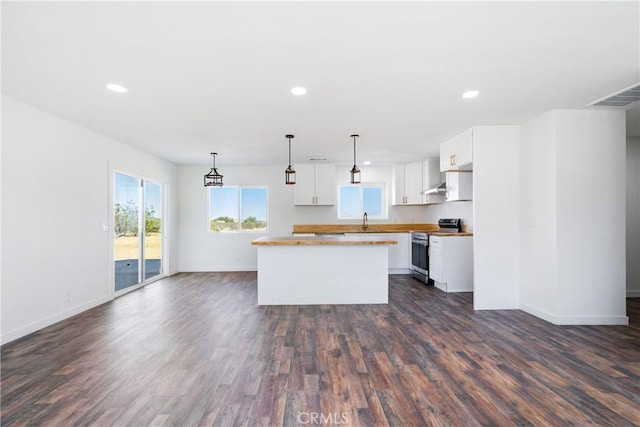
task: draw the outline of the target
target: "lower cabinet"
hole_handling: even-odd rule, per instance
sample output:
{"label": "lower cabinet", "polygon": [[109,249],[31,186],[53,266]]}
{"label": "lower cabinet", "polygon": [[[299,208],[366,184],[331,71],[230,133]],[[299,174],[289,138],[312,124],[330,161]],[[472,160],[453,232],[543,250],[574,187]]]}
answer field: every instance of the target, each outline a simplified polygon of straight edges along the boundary
{"label": "lower cabinet", "polygon": [[435,287],[446,292],[468,292],[473,291],[473,236],[441,236],[429,235],[429,276],[434,282]]}
{"label": "lower cabinet", "polygon": [[[411,250],[410,233],[406,232],[407,233],[365,233],[369,236],[373,236],[388,239],[395,240],[399,243],[395,245],[389,245],[389,274],[411,274],[410,266],[411,260]],[[360,233],[353,233],[353,235],[363,235]]]}
{"label": "lower cabinet", "polygon": [[391,245],[389,251],[389,274],[410,274],[411,272],[410,268],[411,260],[411,252],[410,233],[393,233],[393,234],[387,236],[398,241],[398,245]]}

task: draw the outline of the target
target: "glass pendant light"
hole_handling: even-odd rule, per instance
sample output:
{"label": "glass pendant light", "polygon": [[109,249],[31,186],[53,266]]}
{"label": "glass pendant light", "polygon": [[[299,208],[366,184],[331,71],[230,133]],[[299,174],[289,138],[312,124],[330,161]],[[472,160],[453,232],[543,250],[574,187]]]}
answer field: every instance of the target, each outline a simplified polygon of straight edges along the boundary
{"label": "glass pendant light", "polygon": [[356,138],[360,136],[357,134],[352,134],[354,135],[349,136],[353,138],[354,156],[354,162],[353,167],[350,172],[351,178],[350,183],[355,184],[359,184],[361,181],[361,173],[359,168],[357,167],[356,162]]}
{"label": "glass pendant light", "polygon": [[204,175],[204,186],[207,187],[212,186],[216,186],[223,187],[223,175],[219,174],[215,165],[215,157],[218,153],[211,152],[213,153],[209,153],[213,156],[213,166],[208,174]]}
{"label": "glass pendant light", "polygon": [[291,134],[288,134],[284,137],[288,138],[289,150],[289,163],[287,168],[285,171],[285,184],[290,185],[295,184],[296,182],[296,173],[294,169],[292,168],[291,163],[291,140],[295,136]]}

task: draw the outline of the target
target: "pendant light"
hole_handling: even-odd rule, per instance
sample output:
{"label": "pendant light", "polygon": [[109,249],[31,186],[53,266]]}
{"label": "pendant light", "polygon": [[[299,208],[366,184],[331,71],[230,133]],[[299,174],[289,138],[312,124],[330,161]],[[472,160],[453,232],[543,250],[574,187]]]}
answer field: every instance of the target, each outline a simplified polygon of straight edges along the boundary
{"label": "pendant light", "polygon": [[361,173],[359,168],[357,167],[356,162],[356,138],[360,136],[357,134],[351,134],[353,135],[349,136],[353,138],[354,156],[354,162],[353,167],[350,172],[351,178],[350,183],[353,184],[359,184],[361,181]]}
{"label": "pendant light", "polygon": [[287,168],[285,171],[285,184],[290,185],[295,184],[296,182],[296,173],[294,169],[292,168],[291,163],[291,140],[295,136],[291,134],[288,134],[284,137],[288,138],[289,152],[289,163]]}
{"label": "pendant light", "polygon": [[207,187],[212,186],[216,186],[223,187],[223,175],[219,174],[215,165],[215,157],[218,153],[214,152],[210,153],[213,157],[213,166],[208,174],[204,175],[204,186]]}

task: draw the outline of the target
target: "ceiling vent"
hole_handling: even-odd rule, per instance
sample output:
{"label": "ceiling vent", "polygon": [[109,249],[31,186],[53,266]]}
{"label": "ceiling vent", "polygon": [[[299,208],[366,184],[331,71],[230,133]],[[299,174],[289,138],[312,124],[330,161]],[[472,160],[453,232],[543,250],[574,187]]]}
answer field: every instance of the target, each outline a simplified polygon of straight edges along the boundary
{"label": "ceiling vent", "polygon": [[625,107],[631,104],[640,100],[640,83],[639,83],[604,98],[600,99],[588,104],[590,106],[613,107]]}

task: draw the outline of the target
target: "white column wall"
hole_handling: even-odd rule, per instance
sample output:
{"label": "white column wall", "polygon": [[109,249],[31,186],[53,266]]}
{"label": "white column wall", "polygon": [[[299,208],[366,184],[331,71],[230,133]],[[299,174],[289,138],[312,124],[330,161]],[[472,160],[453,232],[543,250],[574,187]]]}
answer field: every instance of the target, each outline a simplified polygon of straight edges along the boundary
{"label": "white column wall", "polygon": [[555,120],[552,113],[547,113],[521,126],[520,138],[520,288],[520,305],[521,309],[549,321],[557,311],[557,285],[556,222],[556,181]]}
{"label": "white column wall", "polygon": [[588,110],[559,110],[554,112],[556,119],[557,179],[557,223],[558,287],[559,293],[558,324],[620,323],[626,314],[625,290],[626,285],[625,258],[625,157],[626,147],[624,111]]}
{"label": "white column wall", "polygon": [[624,112],[607,110],[554,110],[524,125],[521,134],[521,206],[520,247],[521,309],[557,324],[625,324],[629,321],[625,314],[625,239],[623,227],[613,227],[609,225],[623,223],[625,215],[625,173],[622,167],[625,163]]}
{"label": "white column wall", "polygon": [[519,309],[519,181],[519,127],[501,127],[473,127],[473,206],[474,228],[473,246],[474,260],[474,309]]}
{"label": "white column wall", "polygon": [[626,293],[627,297],[640,297],[640,138],[627,138],[626,171],[626,193],[627,197],[626,214],[626,271],[627,275],[626,282]]}
{"label": "white column wall", "polygon": [[112,232],[102,231],[102,223],[112,226],[110,199],[112,177],[109,170],[113,167],[139,174],[167,184],[167,204],[170,208],[162,215],[170,231],[165,237],[169,252],[163,257],[171,273],[177,271],[175,188],[175,165],[3,95],[2,100],[2,296],[2,343],[10,341],[105,302],[113,298]]}

